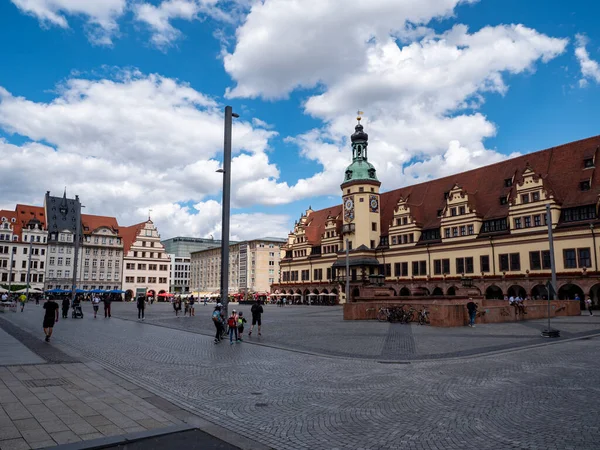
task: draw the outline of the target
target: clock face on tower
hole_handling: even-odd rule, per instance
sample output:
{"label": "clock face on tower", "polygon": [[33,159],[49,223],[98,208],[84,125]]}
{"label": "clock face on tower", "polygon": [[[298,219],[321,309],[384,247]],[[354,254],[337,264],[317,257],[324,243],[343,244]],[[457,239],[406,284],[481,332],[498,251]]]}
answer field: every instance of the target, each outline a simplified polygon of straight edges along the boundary
{"label": "clock face on tower", "polygon": [[350,222],[353,221],[354,217],[354,202],[352,198],[346,198],[344,201],[344,218],[346,222]]}
{"label": "clock face on tower", "polygon": [[371,196],[370,197],[369,204],[371,212],[377,212],[379,207],[378,200],[377,196],[373,195]]}
{"label": "clock face on tower", "polygon": [[59,211],[62,215],[66,216],[68,212],[68,211],[67,207],[63,206],[61,207],[60,207]]}

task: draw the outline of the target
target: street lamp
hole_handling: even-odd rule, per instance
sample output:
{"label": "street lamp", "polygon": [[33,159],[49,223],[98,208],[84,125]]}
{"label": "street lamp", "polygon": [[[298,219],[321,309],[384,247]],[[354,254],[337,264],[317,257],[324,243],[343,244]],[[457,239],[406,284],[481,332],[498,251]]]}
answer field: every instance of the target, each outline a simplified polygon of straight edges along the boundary
{"label": "street lamp", "polygon": [[551,304],[550,296],[556,301],[557,285],[557,280],[555,260],[552,224],[551,208],[551,204],[546,204],[546,218],[548,229],[549,247],[551,267],[551,285],[549,291],[552,295],[548,295],[548,327],[542,331],[541,335],[544,337],[560,337],[560,330],[552,329],[550,324]]}
{"label": "street lamp", "polygon": [[223,174],[222,224],[221,263],[221,301],[226,318],[228,314],[228,285],[229,263],[229,243],[230,221],[230,198],[231,176],[231,158],[232,136],[232,118],[240,116],[233,112],[231,106],[225,106],[224,129],[224,146],[223,167],[215,172]]}

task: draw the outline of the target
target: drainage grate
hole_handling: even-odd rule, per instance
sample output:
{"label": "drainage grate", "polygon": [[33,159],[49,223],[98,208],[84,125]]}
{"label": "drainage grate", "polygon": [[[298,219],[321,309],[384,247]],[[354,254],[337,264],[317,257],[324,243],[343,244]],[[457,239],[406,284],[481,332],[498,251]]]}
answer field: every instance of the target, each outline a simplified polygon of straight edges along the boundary
{"label": "drainage grate", "polygon": [[260,392],[251,392],[251,395],[258,396],[263,394]]}
{"label": "drainage grate", "polygon": [[27,380],[23,380],[22,383],[31,388],[49,387],[64,386],[70,386],[71,384],[67,379],[63,378],[46,378],[48,379]]}
{"label": "drainage grate", "polygon": [[266,403],[256,403],[255,406],[258,407],[266,407],[269,405]]}

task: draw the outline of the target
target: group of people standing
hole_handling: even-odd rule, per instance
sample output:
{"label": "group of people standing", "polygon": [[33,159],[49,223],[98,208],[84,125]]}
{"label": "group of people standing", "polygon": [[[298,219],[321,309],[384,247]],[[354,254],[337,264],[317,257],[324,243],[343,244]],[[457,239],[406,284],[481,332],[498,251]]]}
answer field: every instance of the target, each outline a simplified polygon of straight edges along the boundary
{"label": "group of people standing", "polygon": [[[244,325],[248,322],[241,311],[238,313],[234,308],[228,318],[224,316],[221,303],[217,303],[212,314],[212,319],[216,329],[214,343],[218,344],[228,333],[231,346],[236,342],[243,342]],[[251,336],[255,326],[258,325],[258,335],[261,336],[262,316],[264,310],[260,300],[257,300],[251,308],[252,321],[248,336]]]}

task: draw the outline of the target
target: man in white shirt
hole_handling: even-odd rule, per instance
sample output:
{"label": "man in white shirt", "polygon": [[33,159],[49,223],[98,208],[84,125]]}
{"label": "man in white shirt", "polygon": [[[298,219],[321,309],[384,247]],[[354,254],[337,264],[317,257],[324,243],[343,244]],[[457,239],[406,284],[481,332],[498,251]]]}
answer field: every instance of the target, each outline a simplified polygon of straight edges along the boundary
{"label": "man in white shirt", "polygon": [[94,313],[94,317],[95,319],[99,308],[100,299],[97,294],[94,294],[93,298],[92,296],[92,302]]}
{"label": "man in white shirt", "polygon": [[8,301],[8,297],[7,293],[3,293],[1,299],[2,302],[6,302]]}

